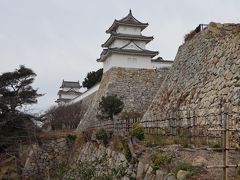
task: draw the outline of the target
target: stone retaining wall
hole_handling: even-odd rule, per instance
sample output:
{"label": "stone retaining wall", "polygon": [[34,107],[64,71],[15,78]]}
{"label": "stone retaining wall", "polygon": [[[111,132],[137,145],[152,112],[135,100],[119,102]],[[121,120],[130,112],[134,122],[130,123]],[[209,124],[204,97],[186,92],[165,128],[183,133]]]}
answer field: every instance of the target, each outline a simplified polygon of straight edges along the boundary
{"label": "stone retaining wall", "polygon": [[92,142],[82,143],[79,147],[74,140],[70,140],[67,138],[61,138],[53,140],[46,140],[40,145],[33,145],[28,158],[26,162],[23,170],[23,174],[25,179],[47,179],[51,178],[62,179],[74,179],[92,177],[110,177],[119,172],[119,177],[127,176],[130,177],[136,177],[135,171],[133,165],[128,162],[124,154],[113,150],[110,148],[103,145]]}
{"label": "stone retaining wall", "polygon": [[34,144],[31,149],[28,156],[29,156],[25,164],[25,166],[23,172],[24,176],[29,177],[45,177],[49,176],[49,170],[53,171],[60,167],[64,162],[66,162],[68,155],[71,149],[71,142],[70,145],[66,138],[59,138],[61,139],[53,140],[45,140],[39,144]]}
{"label": "stone retaining wall", "polygon": [[181,110],[180,111],[188,109],[196,111],[198,117],[214,113],[217,115],[219,111],[220,98],[228,100],[230,106],[229,111],[231,118],[235,120],[239,124],[238,114],[240,111],[240,35],[240,24],[226,24],[210,23],[206,29],[198,33],[190,40],[180,46],[173,65],[166,77],[157,93],[157,94],[144,116],[142,120],[153,120],[160,119],[165,112]]}
{"label": "stone retaining wall", "polygon": [[102,96],[112,95],[116,95],[121,98],[124,103],[124,107],[123,112],[136,112],[144,114],[160,86],[168,70],[166,69],[151,70],[141,69],[116,68],[115,68],[113,68],[104,73],[99,89],[96,93],[91,105],[88,109],[86,113],[78,126],[78,130],[81,130],[95,124],[96,120],[97,122],[96,116],[99,110],[98,107]]}

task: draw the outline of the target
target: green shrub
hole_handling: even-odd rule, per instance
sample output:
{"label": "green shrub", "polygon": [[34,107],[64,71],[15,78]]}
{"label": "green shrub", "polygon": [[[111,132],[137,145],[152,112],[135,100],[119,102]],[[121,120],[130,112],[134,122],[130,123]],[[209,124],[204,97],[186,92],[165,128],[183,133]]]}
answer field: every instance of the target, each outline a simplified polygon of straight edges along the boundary
{"label": "green shrub", "polygon": [[135,123],[134,125],[133,123],[132,136],[133,136],[139,139],[139,140],[143,140],[144,138],[144,128],[141,124],[137,123]]}
{"label": "green shrub", "polygon": [[106,144],[107,146],[108,141],[108,137],[107,132],[105,129],[101,128],[102,129],[97,130],[96,134],[96,138],[99,140],[102,140],[105,146]]}
{"label": "green shrub", "polygon": [[222,148],[220,143],[216,143],[212,145],[211,144],[211,148],[217,148],[212,150],[214,151],[219,152],[222,152],[222,150],[218,148]]}
{"label": "green shrub", "polygon": [[100,102],[99,103],[99,108],[101,113],[100,117],[101,116],[107,119],[110,118],[112,121],[114,115],[118,115],[122,110],[124,106],[124,104],[122,100],[115,95],[111,95],[113,96],[108,96],[104,97],[104,96],[102,97]]}
{"label": "green shrub", "polygon": [[150,147],[152,147],[160,145],[164,145],[165,143],[166,137],[165,137],[161,135],[146,135],[144,139],[144,142],[143,142],[145,146]]}
{"label": "green shrub", "polygon": [[212,148],[221,148],[221,145],[218,143],[216,143],[212,145]]}
{"label": "green shrub", "polygon": [[180,137],[176,136],[178,137],[174,137],[174,144],[178,144],[182,145],[183,148],[191,148],[191,143],[189,138],[185,137]]}
{"label": "green shrub", "polygon": [[162,153],[158,152],[156,153],[151,156],[151,160],[153,164],[153,168],[154,170],[161,169],[159,168],[167,165],[170,164],[173,158],[172,155],[163,155]]}
{"label": "green shrub", "polygon": [[67,137],[67,139],[71,141],[75,141],[77,137],[76,135],[72,134],[68,134]]}

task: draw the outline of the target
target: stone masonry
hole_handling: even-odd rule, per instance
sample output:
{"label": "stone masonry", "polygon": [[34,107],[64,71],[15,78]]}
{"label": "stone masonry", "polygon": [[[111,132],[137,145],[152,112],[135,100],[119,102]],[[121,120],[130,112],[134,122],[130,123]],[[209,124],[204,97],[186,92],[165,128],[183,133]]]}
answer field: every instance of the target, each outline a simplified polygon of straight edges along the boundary
{"label": "stone masonry", "polygon": [[230,107],[231,118],[239,122],[238,115],[240,108],[240,28],[240,24],[228,24],[210,23],[204,30],[198,33],[190,40],[180,46],[173,65],[170,69],[164,80],[153,101],[144,116],[142,120],[153,120],[161,118],[162,114],[168,111],[190,109],[196,111],[198,116],[201,116],[218,112],[220,100],[222,98],[227,100],[231,106]]}
{"label": "stone masonry", "polygon": [[116,95],[124,101],[124,107],[123,112],[131,112],[144,113],[147,109],[153,98],[160,86],[165,76],[167,69],[152,70],[142,69],[136,69],[116,68],[112,68],[104,74],[99,89],[96,93],[94,98],[92,102],[92,106],[90,106],[85,114],[78,127],[78,130],[81,130],[93,125],[97,121],[96,116],[98,112],[99,103],[102,96],[112,95]]}

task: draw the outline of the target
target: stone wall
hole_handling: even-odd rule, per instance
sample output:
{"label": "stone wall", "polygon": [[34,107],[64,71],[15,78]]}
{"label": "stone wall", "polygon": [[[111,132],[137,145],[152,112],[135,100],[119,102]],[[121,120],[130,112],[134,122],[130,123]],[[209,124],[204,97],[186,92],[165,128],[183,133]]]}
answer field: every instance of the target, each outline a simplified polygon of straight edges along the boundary
{"label": "stone wall", "polygon": [[124,103],[124,107],[123,112],[133,112],[144,113],[151,102],[153,98],[160,86],[166,74],[167,69],[150,70],[143,69],[139,69],[113,68],[104,73],[99,89],[96,93],[91,105],[88,109],[80,123],[77,130],[81,130],[93,125],[97,122],[96,116],[98,112],[99,103],[102,96],[112,95],[116,95],[121,98]]}
{"label": "stone wall", "polygon": [[207,28],[197,34],[190,40],[180,46],[173,65],[170,69],[164,80],[153,101],[144,116],[142,120],[154,120],[159,118],[168,111],[172,111],[190,109],[196,111],[198,116],[208,115],[212,113],[218,114],[219,109],[220,99],[222,98],[227,100],[231,106],[230,110],[231,118],[236,118],[236,122],[240,108],[239,106],[240,98],[240,24],[226,24],[210,23]]}
{"label": "stone wall", "polygon": [[[88,108],[91,107],[93,101],[96,94],[96,92],[95,92],[90,95],[86,97],[80,101],[81,103],[81,109],[80,118],[79,116],[80,122],[81,120],[86,112],[87,112]],[[78,103],[80,102],[75,102]]]}
{"label": "stone wall", "polygon": [[45,177],[49,176],[49,170],[53,171],[60,167],[63,163],[67,161],[67,159],[68,155],[71,150],[71,143],[67,141],[67,138],[58,138],[60,139],[50,140],[45,140],[38,144],[34,144],[31,149],[28,156],[29,156],[25,164],[25,166],[23,170],[23,173],[25,177],[30,177],[30,179],[34,177]]}
{"label": "stone wall", "polygon": [[37,144],[33,145],[30,151],[29,156],[26,162],[23,170],[23,174],[25,179],[52,179],[50,178],[59,179],[88,179],[88,177],[98,177],[104,179],[104,177],[112,177],[116,175],[122,178],[124,176],[129,177],[135,177],[136,175],[133,165],[128,162],[124,154],[113,150],[109,147],[105,147],[104,145],[94,142],[82,142],[78,145],[79,139],[73,140],[67,138],[58,138],[54,140],[44,140],[41,144]]}

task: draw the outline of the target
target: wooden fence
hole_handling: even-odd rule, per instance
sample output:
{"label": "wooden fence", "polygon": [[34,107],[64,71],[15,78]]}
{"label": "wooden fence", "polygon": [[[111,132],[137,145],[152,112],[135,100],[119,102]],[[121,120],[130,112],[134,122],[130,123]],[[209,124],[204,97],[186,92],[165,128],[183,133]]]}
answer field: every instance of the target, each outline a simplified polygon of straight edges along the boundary
{"label": "wooden fence", "polygon": [[132,130],[134,123],[142,124],[144,128],[145,134],[156,135],[164,135],[173,137],[175,136],[188,138],[194,142],[196,138],[202,138],[206,140],[206,144],[210,144],[208,142],[221,143],[221,147],[217,148],[207,148],[210,150],[214,149],[223,151],[223,165],[208,165],[207,168],[223,168],[223,179],[228,180],[228,169],[240,167],[240,164],[229,164],[228,159],[229,154],[227,153],[231,150],[237,150],[240,140],[240,106],[236,107],[236,103],[234,106],[235,110],[233,112],[233,106],[230,102],[223,99],[220,99],[217,110],[216,109],[210,113],[199,113],[199,111],[187,109],[185,110],[171,111],[166,113],[160,117],[160,118],[142,121],[141,117],[135,118],[131,118],[113,121],[103,121],[90,128],[96,129],[100,128],[104,128],[109,131],[115,130],[124,135],[128,133]]}
{"label": "wooden fence", "polygon": [[[205,111],[203,114],[202,110],[193,110],[189,109],[173,111],[166,112],[166,113],[161,115],[161,117],[154,119],[141,121],[141,117],[124,119],[118,119],[114,122],[109,120],[99,122],[90,128],[95,129],[103,128],[109,131],[113,131],[114,129],[124,135],[129,132],[132,128],[134,123],[140,123],[144,128],[145,134],[154,135],[163,135],[170,136],[185,137],[190,139],[194,141],[196,138],[200,138],[205,139],[207,143],[211,141],[216,141],[221,142],[222,138],[222,131],[208,131],[208,129],[214,128],[216,129],[224,127],[224,118],[228,117],[229,128],[236,129],[235,131],[231,131],[229,136],[231,141],[234,142],[239,141],[240,125],[240,112],[232,112],[231,103],[228,103],[223,100],[220,100],[218,107],[215,111],[207,114]],[[223,110],[225,106],[225,111]]]}

